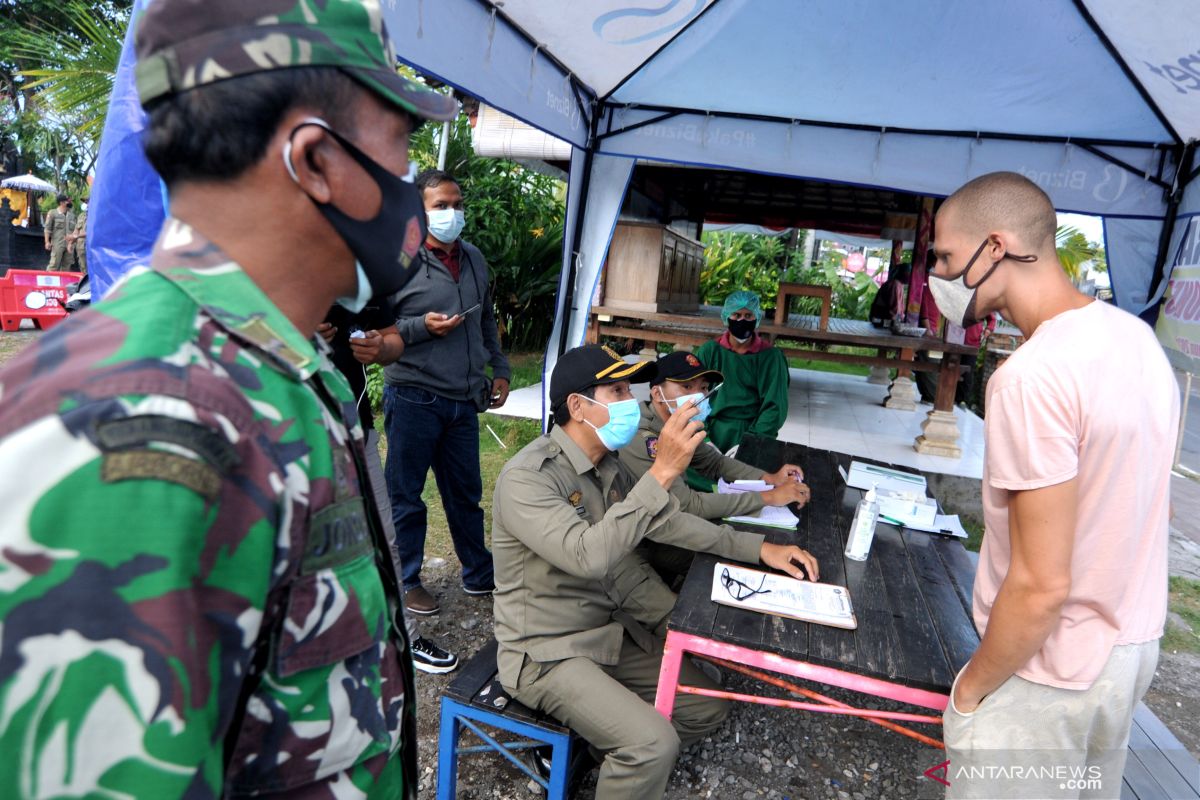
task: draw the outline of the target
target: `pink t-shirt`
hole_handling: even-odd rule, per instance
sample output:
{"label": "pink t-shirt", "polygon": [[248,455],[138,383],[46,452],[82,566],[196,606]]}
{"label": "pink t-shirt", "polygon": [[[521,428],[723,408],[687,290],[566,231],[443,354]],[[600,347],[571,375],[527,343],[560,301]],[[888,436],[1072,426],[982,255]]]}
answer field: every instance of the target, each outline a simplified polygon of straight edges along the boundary
{"label": "pink t-shirt", "polygon": [[1150,327],[1136,317],[1100,301],[1048,319],[996,372],[987,385],[983,498],[986,530],[974,590],[974,617],[981,635],[1012,558],[1007,516],[1010,491],[1038,489],[1078,478],[1078,512],[1071,568],[1071,588],[1058,624],[1039,651],[1017,674],[1030,681],[1070,689],[1087,689],[1100,672],[1114,645],[1146,642],[1162,636],[1167,604],[1167,560],[1170,476],[1179,418],[1179,391],[1170,366]]}

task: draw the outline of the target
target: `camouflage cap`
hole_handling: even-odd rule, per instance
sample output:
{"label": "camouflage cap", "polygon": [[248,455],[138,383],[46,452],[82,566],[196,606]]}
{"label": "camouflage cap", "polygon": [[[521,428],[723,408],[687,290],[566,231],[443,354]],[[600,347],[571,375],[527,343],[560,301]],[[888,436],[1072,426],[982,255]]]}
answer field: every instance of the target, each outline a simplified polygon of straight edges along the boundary
{"label": "camouflage cap", "polygon": [[136,33],[136,82],[142,106],[149,107],[156,100],[209,83],[263,71],[309,66],[336,66],[386,100],[420,117],[438,120],[453,119],[458,109],[457,101],[396,73],[396,55],[385,27],[378,0],[153,0],[141,17]]}

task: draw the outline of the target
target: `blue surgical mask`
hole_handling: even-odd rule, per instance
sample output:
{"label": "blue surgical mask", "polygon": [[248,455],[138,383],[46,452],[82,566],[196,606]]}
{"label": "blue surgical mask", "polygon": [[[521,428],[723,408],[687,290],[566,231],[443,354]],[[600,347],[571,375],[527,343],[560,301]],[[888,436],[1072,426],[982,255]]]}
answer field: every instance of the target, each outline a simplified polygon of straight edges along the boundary
{"label": "blue surgical mask", "polygon": [[429,232],[439,241],[445,244],[450,244],[457,240],[463,229],[465,222],[465,215],[462,209],[438,209],[427,212]]}
{"label": "blue surgical mask", "polygon": [[696,404],[698,411],[693,420],[701,422],[705,421],[711,412],[711,406],[709,402],[708,395],[703,393],[693,393],[671,400],[666,399],[665,394],[659,394],[662,400],[668,409],[669,413],[673,414],[680,408],[684,406],[690,401]]}
{"label": "blue surgical mask", "polygon": [[609,420],[605,425],[597,427],[585,419],[584,421],[595,430],[602,444],[610,451],[616,451],[628,445],[636,435],[640,419],[640,410],[636,398],[604,404],[580,394],[580,397],[592,403],[607,407]]}
{"label": "blue surgical mask", "polygon": [[353,297],[341,297],[336,300],[337,304],[352,313],[357,314],[367,305],[372,295],[372,289],[369,278],[360,262],[356,261],[357,294]]}

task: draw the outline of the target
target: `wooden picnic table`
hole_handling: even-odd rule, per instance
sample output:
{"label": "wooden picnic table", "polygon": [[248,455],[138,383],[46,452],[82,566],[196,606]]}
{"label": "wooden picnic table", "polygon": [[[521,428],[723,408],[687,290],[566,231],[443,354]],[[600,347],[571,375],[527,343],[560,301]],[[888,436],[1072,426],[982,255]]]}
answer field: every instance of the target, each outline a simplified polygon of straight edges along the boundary
{"label": "wooden picnic table", "polygon": [[[890,390],[899,402],[888,402],[889,407],[915,410],[916,395],[909,377],[912,371],[937,371],[938,381],[934,404],[922,438],[930,440],[927,445],[918,440],[917,451],[956,457],[962,453],[957,445],[958,431],[953,412],[956,389],[963,369],[963,359],[972,360],[978,348],[925,336],[906,336],[875,327],[868,321],[790,314],[784,326],[761,319],[756,330],[772,337],[785,356],[864,365],[874,368],[895,368],[899,372]],[[596,343],[604,336],[695,346],[719,336],[726,329],[718,316],[702,313],[659,313],[604,306],[592,307],[587,335],[587,342]],[[820,347],[830,345],[874,349],[875,355],[831,352]],[[916,353],[940,354],[940,359],[916,361]],[[797,347],[783,342],[813,343],[817,347]]]}
{"label": "wooden picnic table", "polygon": [[[759,528],[772,542],[798,544],[817,558],[822,582],[848,587],[857,620],[857,630],[846,630],[715,604],[710,595],[716,556],[698,553],[681,589],[677,606],[670,620],[656,706],[669,717],[678,685],[678,663],[685,652],[695,652],[934,710],[941,713],[956,672],[966,663],[980,642],[970,614],[974,564],[958,539],[904,530],[880,521],[868,560],[859,562],[844,558],[846,536],[861,491],[845,487],[837,467],[849,468],[851,456],[747,435],[739,450],[739,459],[771,471],[788,462],[801,466],[813,494],[795,531]],[[890,716],[891,721],[930,721],[929,715],[912,720],[902,712]]]}
{"label": "wooden picnic table", "polygon": [[[848,587],[859,626],[846,630],[720,605],[710,599],[716,556],[696,554],[669,622],[655,707],[669,718],[677,691],[688,691],[677,683],[681,659],[690,652],[725,661],[724,666],[744,673],[762,671],[758,676],[780,685],[779,674],[810,682],[800,687],[811,700],[819,696],[809,688],[814,681],[943,712],[953,680],[980,644],[971,613],[975,563],[958,539],[905,530],[880,521],[868,559],[861,563],[844,558],[845,539],[861,491],[846,487],[837,467],[849,468],[851,456],[747,435],[738,450],[739,459],[770,472],[789,462],[802,467],[813,498],[800,512],[796,531],[737,525],[763,533],[774,543],[796,544],[812,552],[820,564],[820,581]],[[1122,800],[1200,800],[1200,767],[1179,741],[1144,704],[1138,703],[1121,790]],[[940,722],[929,715],[858,710],[825,697],[815,703],[719,693],[722,697],[838,714],[855,714],[894,730],[915,722]],[[926,729],[913,738],[939,746],[940,731]]]}

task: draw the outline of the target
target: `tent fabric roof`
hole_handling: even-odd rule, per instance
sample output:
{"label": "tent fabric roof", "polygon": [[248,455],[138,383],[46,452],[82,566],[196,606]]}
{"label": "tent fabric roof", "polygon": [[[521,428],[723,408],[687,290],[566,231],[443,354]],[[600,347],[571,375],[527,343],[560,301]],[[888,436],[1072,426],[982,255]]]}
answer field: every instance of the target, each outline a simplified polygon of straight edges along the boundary
{"label": "tent fabric roof", "polygon": [[[620,105],[660,106],[896,128],[992,132],[1001,134],[1173,144],[1200,137],[1200,18],[1192,0],[1157,0],[1152,14],[1141,4],[1115,0],[1014,0],[1004,3],[927,0],[917,4],[864,0],[572,0],[570,14],[548,0],[459,0],[399,0],[387,13],[402,56],[468,90],[479,81],[479,71],[447,74],[447,53],[431,58],[421,54],[438,17],[445,13],[481,33],[488,43],[486,60],[495,68],[507,28],[535,49],[522,71],[530,84],[573,82],[579,93]],[[469,52],[449,56],[465,68],[472,64]],[[419,15],[419,27],[401,24]]]}
{"label": "tent fabric roof", "polygon": [[[1169,143],[1171,137],[1113,58],[1096,58],[1101,45],[1073,4],[1064,0],[1013,0],[1003,3],[963,2],[882,3],[875,0],[817,0],[798,4],[792,0],[719,0],[714,7],[615,93],[612,100],[720,111],[729,111],[896,128],[998,132],[1022,135],[1056,134],[1073,137]],[[1121,109],[1123,113],[1096,113],[1104,109]]]}
{"label": "tent fabric roof", "polygon": [[[1195,0],[1155,0],[1152,8],[1125,0],[923,0],[919,4],[871,0],[571,0],[569,12],[552,0],[395,0],[384,5],[384,14],[402,60],[568,143],[588,159],[571,167],[582,194],[591,198],[592,160],[606,163],[605,192],[625,186],[629,175],[610,158],[729,169],[930,196],[946,196],[971,178],[996,170],[1019,171],[1045,189],[1058,211],[1103,215],[1116,300],[1135,314],[1158,302],[1164,287],[1164,269],[1182,234],[1176,220],[1197,210],[1184,190],[1194,177],[1200,126],[1200,19]],[[606,249],[591,201],[568,226],[568,253],[579,252],[583,242]]]}

